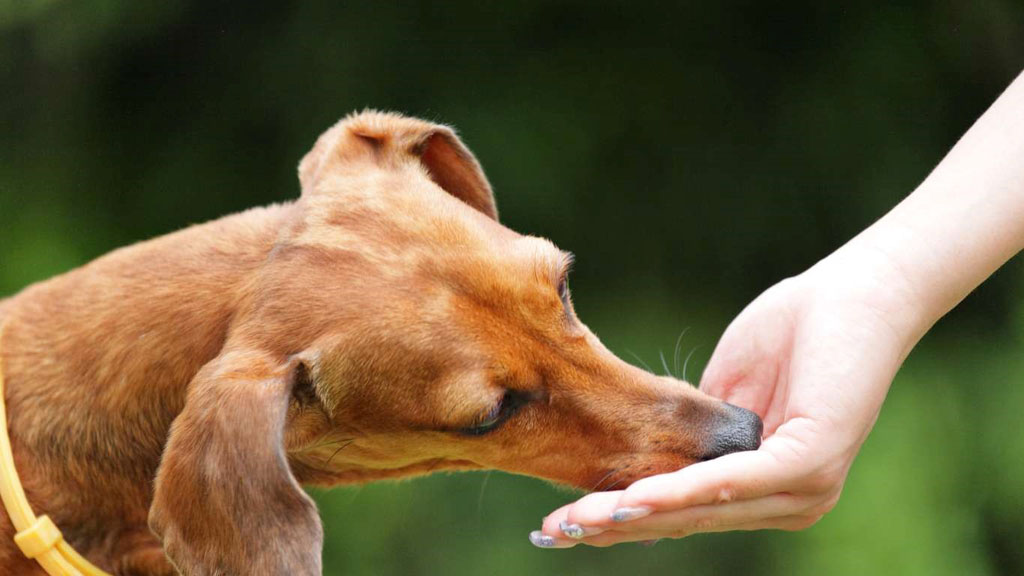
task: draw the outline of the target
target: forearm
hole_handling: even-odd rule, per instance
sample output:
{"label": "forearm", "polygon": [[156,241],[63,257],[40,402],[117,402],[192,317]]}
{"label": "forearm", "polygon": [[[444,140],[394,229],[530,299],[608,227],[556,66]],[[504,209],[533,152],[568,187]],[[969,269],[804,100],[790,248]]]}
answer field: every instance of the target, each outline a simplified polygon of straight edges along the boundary
{"label": "forearm", "polygon": [[868,273],[883,279],[894,291],[885,303],[897,329],[903,331],[909,350],[929,328],[997,269],[1024,247],[1024,77],[1023,73],[980,118],[917,189],[894,209],[837,252],[837,257],[878,269]]}

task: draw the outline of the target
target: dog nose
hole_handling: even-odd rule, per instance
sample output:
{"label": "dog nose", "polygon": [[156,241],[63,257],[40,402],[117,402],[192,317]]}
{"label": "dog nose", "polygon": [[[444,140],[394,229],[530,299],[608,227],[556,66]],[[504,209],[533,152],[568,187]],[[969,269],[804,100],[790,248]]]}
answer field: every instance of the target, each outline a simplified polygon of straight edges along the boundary
{"label": "dog nose", "polygon": [[763,428],[763,424],[759,416],[752,411],[727,403],[722,403],[723,410],[713,418],[710,432],[702,460],[710,460],[730,453],[757,449],[760,445]]}

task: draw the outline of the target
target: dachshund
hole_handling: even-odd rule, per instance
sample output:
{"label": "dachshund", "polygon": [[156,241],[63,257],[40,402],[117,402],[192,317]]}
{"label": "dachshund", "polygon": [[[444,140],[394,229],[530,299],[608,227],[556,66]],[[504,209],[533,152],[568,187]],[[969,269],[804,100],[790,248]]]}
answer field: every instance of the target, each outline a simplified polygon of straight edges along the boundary
{"label": "dachshund", "polygon": [[[684,382],[638,369],[614,356],[575,315],[566,278],[572,257],[543,238],[520,235],[500,224],[492,189],[476,159],[449,127],[390,113],[367,111],[347,116],[322,135],[298,166],[301,196],[293,202],[252,209],[111,252],[82,267],[29,287],[0,303],[5,398],[17,471],[34,510],[49,515],[74,547],[94,564],[116,575],[321,575],[322,526],[316,507],[301,486],[333,486],[452,470],[501,469],[587,490],[621,488],[638,479],[760,444],[761,422],[755,414],[704,395]],[[43,574],[14,546],[11,520],[0,512],[0,564],[5,574]]]}

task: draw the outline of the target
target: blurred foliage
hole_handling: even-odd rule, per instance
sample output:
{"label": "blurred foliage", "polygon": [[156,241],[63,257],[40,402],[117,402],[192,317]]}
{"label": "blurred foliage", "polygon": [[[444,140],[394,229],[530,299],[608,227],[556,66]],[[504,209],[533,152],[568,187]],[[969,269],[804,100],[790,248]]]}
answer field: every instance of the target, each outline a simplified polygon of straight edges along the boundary
{"label": "blurred foliage", "polygon": [[[319,133],[346,112],[365,107],[393,109],[454,124],[489,172],[506,225],[547,237],[578,255],[573,293],[581,316],[620,354],[631,350],[653,366],[686,326],[685,351],[696,350],[689,369],[694,381],[730,316],[771,283],[804,269],[866,226],[911,190],[1024,65],[1024,4],[1013,0],[944,1],[879,4],[725,2],[721,3],[486,2],[402,3],[4,0],[0,6],[0,294],[7,294],[125,244],[246,207],[296,197],[295,165]],[[1018,414],[1024,403],[1022,268],[1018,258],[991,279],[927,337],[901,372],[836,510],[808,532],[706,535],[655,546],[546,552],[529,547],[525,536],[549,510],[573,497],[537,481],[497,473],[447,476],[317,493],[328,530],[325,557],[328,574],[866,574],[1024,574],[1024,435]]]}

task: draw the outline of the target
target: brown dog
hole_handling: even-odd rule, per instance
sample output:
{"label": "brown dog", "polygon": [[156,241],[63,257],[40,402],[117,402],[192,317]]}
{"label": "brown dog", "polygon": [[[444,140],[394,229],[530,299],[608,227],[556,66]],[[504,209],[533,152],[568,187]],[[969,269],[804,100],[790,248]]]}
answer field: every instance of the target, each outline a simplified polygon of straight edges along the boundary
{"label": "brown dog", "polygon": [[[755,415],[704,396],[684,383],[640,370],[614,357],[574,315],[565,280],[570,257],[543,239],[519,235],[499,224],[491,189],[474,157],[449,128],[396,115],[368,112],[348,117],[321,136],[299,166],[302,195],[293,203],[255,209],[123,249],[0,302],[9,428],[18,470],[35,512],[49,514],[80,553],[114,574],[221,574],[320,575],[322,532],[316,509],[300,485],[337,485],[449,470],[497,468],[592,490],[623,486],[646,475],[674,470],[699,460],[759,445],[761,427]],[[13,546],[10,520],[0,513],[0,562],[6,574],[42,574]]]}

